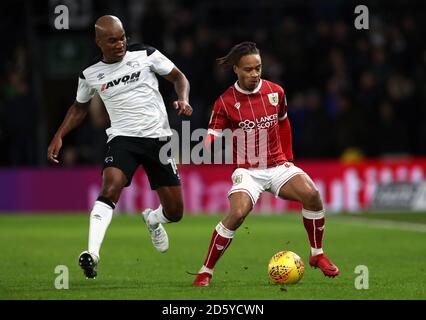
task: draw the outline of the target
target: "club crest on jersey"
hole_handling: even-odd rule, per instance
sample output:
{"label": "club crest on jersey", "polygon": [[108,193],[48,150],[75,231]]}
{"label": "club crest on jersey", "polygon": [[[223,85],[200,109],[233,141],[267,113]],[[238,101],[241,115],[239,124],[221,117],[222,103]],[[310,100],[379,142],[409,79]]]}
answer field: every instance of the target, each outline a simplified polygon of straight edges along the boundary
{"label": "club crest on jersey", "polygon": [[110,81],[106,83],[102,84],[101,88],[101,92],[103,92],[110,88],[115,86],[121,83],[125,85],[138,81],[141,71],[137,71],[139,72],[135,72],[129,75],[129,74],[114,80]]}
{"label": "club crest on jersey", "polygon": [[234,105],[234,107],[238,110],[239,109],[241,105],[240,102],[236,102]]}
{"label": "club crest on jersey", "polygon": [[139,67],[140,65],[138,61],[130,61],[125,64],[133,68]]}
{"label": "club crest on jersey", "polygon": [[274,106],[277,106],[279,101],[278,93],[275,92],[273,93],[268,94],[268,98],[270,103]]}

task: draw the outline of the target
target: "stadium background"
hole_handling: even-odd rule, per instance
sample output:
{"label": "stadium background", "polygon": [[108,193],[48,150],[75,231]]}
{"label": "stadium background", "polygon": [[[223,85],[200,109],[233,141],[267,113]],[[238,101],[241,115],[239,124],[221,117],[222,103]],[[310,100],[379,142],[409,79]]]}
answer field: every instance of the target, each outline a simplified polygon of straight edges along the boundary
{"label": "stadium background", "polygon": [[[232,45],[243,40],[255,41],[262,52],[265,78],[283,85],[287,92],[296,162],[304,168],[304,159],[315,159],[314,167],[320,165],[322,160],[336,159],[335,168],[344,167],[339,175],[325,167],[312,172],[333,211],[367,209],[377,184],[381,182],[422,180],[425,173],[425,162],[419,158],[426,154],[426,88],[425,5],[420,2],[386,1],[372,1],[367,5],[370,11],[369,30],[357,30],[354,26],[356,2],[328,1],[233,1],[231,5],[226,1],[12,1],[2,12],[1,26],[3,31],[13,26],[13,33],[4,44],[1,54],[0,85],[0,160],[2,180],[12,182],[1,186],[4,196],[0,202],[0,210],[88,210],[94,197],[85,196],[101,181],[88,178],[79,168],[83,166],[99,166],[103,159],[108,120],[102,107],[94,103],[91,114],[80,128],[65,138],[61,157],[61,168],[71,169],[76,179],[61,179],[62,171],[50,170],[45,157],[46,147],[75,97],[78,73],[99,53],[94,43],[93,22],[99,16],[108,13],[115,14],[122,19],[131,42],[143,42],[162,50],[186,74],[191,84],[191,103],[195,110],[190,123],[191,129],[206,128],[214,99],[235,80],[233,73],[215,68],[215,59],[226,54]],[[182,120],[170,107],[175,95],[171,86],[161,79],[161,88],[169,111],[171,127],[180,132]],[[135,201],[123,205],[123,210],[131,211],[150,203],[151,199],[135,199],[135,194],[147,195],[144,174],[132,194]],[[54,29],[55,7],[60,4],[67,5],[70,13],[69,30]],[[223,195],[229,183],[229,171],[222,171],[212,189]],[[75,196],[79,199],[86,198],[81,206],[60,197],[59,193],[69,194],[72,190],[85,190]],[[207,208],[207,200],[198,207],[188,207],[189,211],[210,211],[226,209],[226,200],[216,208]],[[61,188],[48,184],[39,184],[38,173],[61,183]],[[346,163],[372,158],[377,160],[353,169]],[[43,205],[40,199],[58,199],[56,208],[47,202]],[[201,186],[213,185],[201,179]],[[25,193],[25,185],[34,191]],[[187,172],[198,173],[195,167]],[[272,200],[266,200],[266,210]]]}
{"label": "stadium background", "polygon": [[[264,68],[263,77],[283,85],[287,93],[296,164],[307,171],[316,182],[324,198],[329,212],[339,213],[352,212],[359,215],[370,208],[375,190],[380,183],[401,182],[423,182],[426,172],[426,4],[421,1],[369,1],[365,2],[329,0],[309,1],[277,0],[259,1],[246,0],[216,1],[62,0],[38,1],[7,1],[2,5],[0,27],[5,36],[0,51],[0,212],[4,218],[3,231],[17,226],[13,219],[15,213],[46,213],[57,216],[67,213],[77,213],[81,222],[80,239],[85,241],[87,226],[86,215],[100,189],[99,167],[103,160],[105,135],[108,120],[98,103],[93,103],[91,113],[84,123],[65,138],[59,166],[48,165],[46,158],[47,145],[75,98],[78,73],[99,53],[94,43],[93,22],[102,14],[114,14],[121,18],[131,42],[142,42],[160,49],[185,73],[191,84],[190,102],[194,109],[190,129],[206,128],[214,99],[235,81],[233,74],[215,68],[215,59],[226,54],[233,44],[246,40],[255,41],[261,50]],[[181,167],[187,215],[223,214],[228,207],[226,193],[230,186],[230,167],[185,165]],[[139,171],[132,186],[123,193],[117,212],[135,213],[147,206],[155,206],[158,202],[156,195],[150,191],[143,172]],[[420,232],[413,242],[424,239],[424,215],[406,210],[390,215],[369,214],[387,228],[389,220],[416,224]],[[280,213],[297,211],[297,205],[264,195],[257,206],[256,213]],[[170,108],[174,95],[172,86],[160,78],[160,85],[168,110],[171,127],[180,132],[182,119]],[[355,30],[354,25],[354,8],[359,4],[367,5],[370,13],[369,30]],[[54,8],[61,4],[67,5],[70,15],[70,30],[54,29]],[[39,227],[46,217],[34,215],[28,226]],[[8,297],[26,297],[13,289]],[[426,295],[416,287],[412,294]],[[212,229],[210,224],[205,232],[206,238]],[[127,226],[127,219],[115,223]],[[412,255],[420,253],[414,248]]]}

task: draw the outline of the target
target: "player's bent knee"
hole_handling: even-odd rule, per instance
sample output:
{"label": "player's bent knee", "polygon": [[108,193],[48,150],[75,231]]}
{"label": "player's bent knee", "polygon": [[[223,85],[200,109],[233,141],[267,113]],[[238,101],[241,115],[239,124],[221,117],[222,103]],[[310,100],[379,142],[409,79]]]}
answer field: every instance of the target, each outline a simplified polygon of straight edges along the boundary
{"label": "player's bent knee", "polygon": [[310,189],[309,191],[304,194],[303,205],[305,209],[307,209],[311,210],[318,211],[323,209],[323,206],[320,194],[318,190],[316,189]]}

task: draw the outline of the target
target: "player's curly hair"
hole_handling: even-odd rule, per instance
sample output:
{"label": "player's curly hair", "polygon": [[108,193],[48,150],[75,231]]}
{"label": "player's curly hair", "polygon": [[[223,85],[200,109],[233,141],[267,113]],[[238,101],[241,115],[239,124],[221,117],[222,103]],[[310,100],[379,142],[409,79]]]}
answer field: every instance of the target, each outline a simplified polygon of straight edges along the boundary
{"label": "player's curly hair", "polygon": [[227,68],[231,68],[235,65],[237,65],[242,56],[253,54],[259,54],[259,49],[256,47],[256,43],[247,41],[234,45],[227,55],[217,59],[216,60],[219,66],[225,67]]}

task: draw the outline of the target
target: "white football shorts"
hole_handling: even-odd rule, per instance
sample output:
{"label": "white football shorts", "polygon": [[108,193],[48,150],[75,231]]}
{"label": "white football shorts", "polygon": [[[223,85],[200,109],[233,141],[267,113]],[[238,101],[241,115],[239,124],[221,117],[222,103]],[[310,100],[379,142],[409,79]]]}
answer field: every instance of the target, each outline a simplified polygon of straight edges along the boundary
{"label": "white football shorts", "polygon": [[246,192],[250,197],[254,207],[261,193],[265,191],[272,192],[277,198],[280,188],[293,177],[300,174],[307,174],[302,170],[289,161],[283,164],[275,167],[261,169],[255,168],[238,168],[233,172],[232,177],[233,185],[228,193],[228,197],[235,192]]}

